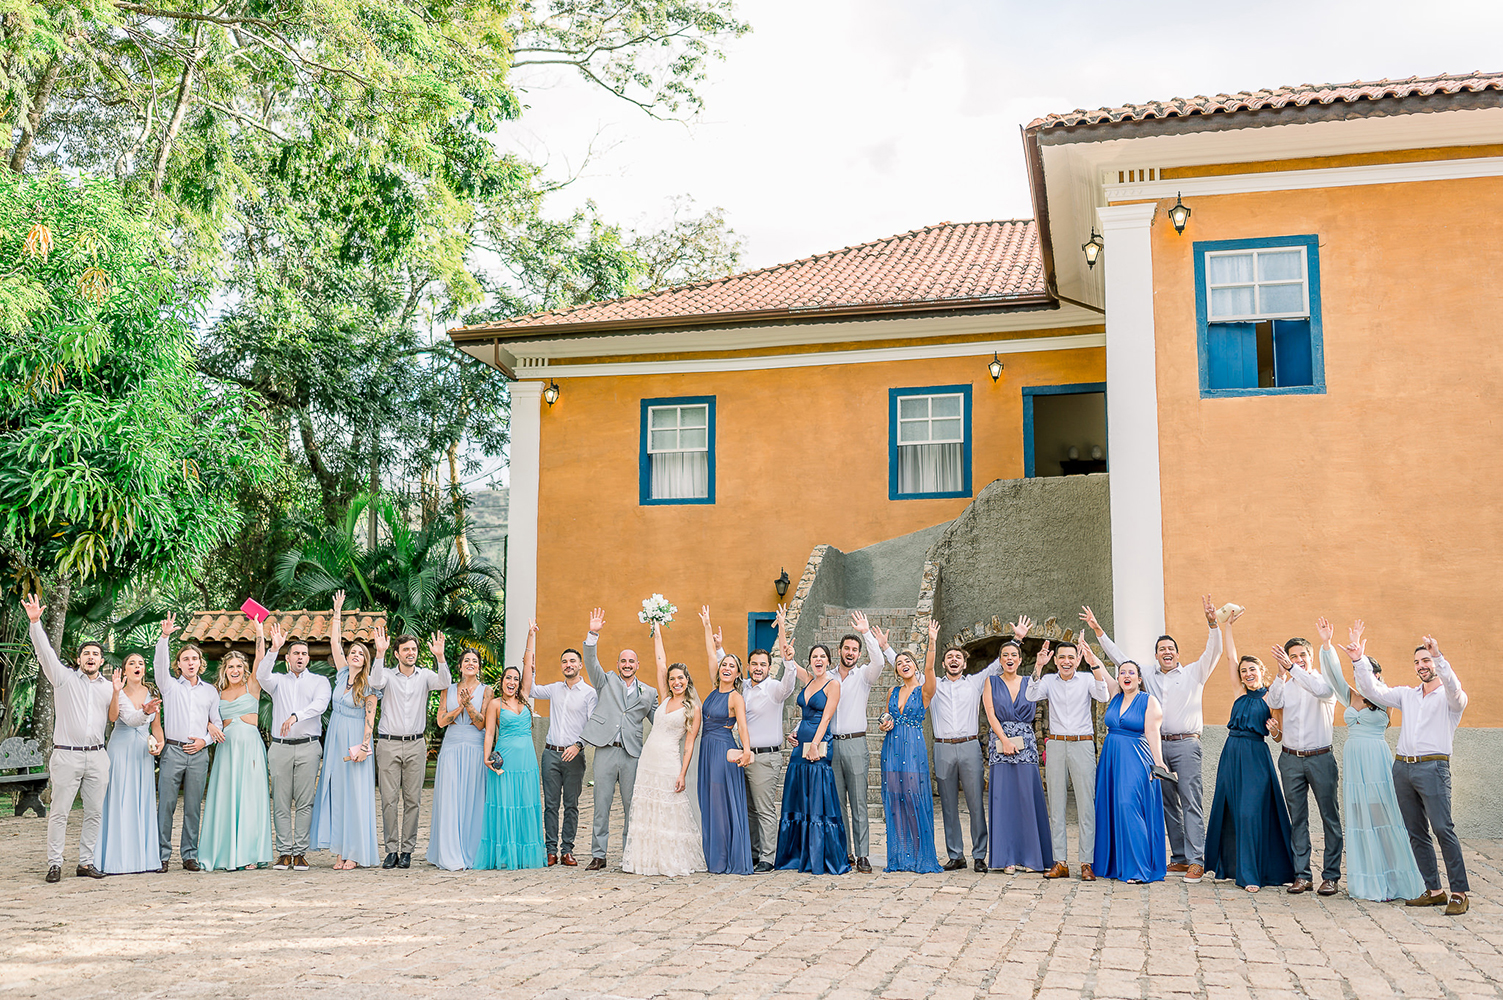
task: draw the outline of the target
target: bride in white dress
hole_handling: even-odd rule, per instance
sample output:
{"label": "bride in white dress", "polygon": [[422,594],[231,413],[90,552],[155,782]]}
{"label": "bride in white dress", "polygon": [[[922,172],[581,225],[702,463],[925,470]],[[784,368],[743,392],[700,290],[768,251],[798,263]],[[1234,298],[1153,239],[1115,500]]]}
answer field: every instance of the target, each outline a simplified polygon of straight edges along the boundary
{"label": "bride in white dress", "polygon": [[660,702],[654,714],[652,729],[644,743],[638,765],[633,796],[631,822],[623,853],[622,870],[633,874],[678,876],[707,870],[700,831],[686,787],[686,777],[700,724],[698,700],[686,666],[680,662],[668,667],[659,628],[652,626]]}

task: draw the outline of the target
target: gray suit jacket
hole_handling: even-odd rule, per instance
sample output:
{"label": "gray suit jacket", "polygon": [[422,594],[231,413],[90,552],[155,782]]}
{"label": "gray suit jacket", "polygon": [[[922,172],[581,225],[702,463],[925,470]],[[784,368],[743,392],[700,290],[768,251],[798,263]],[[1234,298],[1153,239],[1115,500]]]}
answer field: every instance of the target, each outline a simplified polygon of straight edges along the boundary
{"label": "gray suit jacket", "polygon": [[657,706],[658,694],[655,688],[636,678],[637,699],[628,707],[626,685],[617,673],[605,671],[598,660],[595,644],[586,642],[583,646],[583,658],[589,679],[598,692],[598,703],[582,733],[583,741],[598,748],[619,742],[628,755],[639,758],[643,742],[643,724]]}

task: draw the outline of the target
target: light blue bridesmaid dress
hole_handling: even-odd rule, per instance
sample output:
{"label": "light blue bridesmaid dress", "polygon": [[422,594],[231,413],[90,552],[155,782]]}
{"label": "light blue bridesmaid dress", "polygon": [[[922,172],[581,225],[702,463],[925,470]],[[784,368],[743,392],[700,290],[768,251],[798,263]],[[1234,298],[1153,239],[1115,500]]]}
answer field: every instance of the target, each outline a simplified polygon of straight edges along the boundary
{"label": "light blue bridesmaid dress", "polygon": [[[441,869],[456,870],[474,868],[485,820],[485,777],[489,770],[482,761],[484,730],[473,725],[467,713],[460,713],[446,729],[435,772],[427,860]],[[458,686],[452,684],[443,696],[441,711],[451,711],[458,706]],[[485,689],[478,686],[473,697],[479,703]]]}
{"label": "light blue bridesmaid dress", "polygon": [[328,851],[362,866],[372,866],[380,862],[376,838],[375,761],[374,749],[363,761],[344,760],[352,748],[365,742],[365,698],[356,701],[347,687],[347,669],[340,669],[337,674],[332,701],[332,711],[324,742],[325,756],[312,809],[310,844],[315,849]]}
{"label": "light blue bridesmaid dress", "polygon": [[[158,871],[161,865],[159,853],[155,761],[148,747],[148,737],[155,714],[145,716],[125,706],[128,699],[121,692],[122,712],[106,745],[110,767],[97,850],[100,870],[108,874],[119,874]],[[128,725],[124,719],[133,713],[143,719],[137,726]]]}

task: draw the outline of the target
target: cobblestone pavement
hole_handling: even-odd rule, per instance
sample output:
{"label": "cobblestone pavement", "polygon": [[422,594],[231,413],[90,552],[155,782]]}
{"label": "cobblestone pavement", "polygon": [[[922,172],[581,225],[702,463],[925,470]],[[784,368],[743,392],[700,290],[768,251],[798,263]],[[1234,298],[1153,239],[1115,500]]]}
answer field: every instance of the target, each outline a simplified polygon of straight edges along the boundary
{"label": "cobblestone pavement", "polygon": [[[46,886],[43,820],[0,817],[0,997],[279,997],[426,997],[582,1000],[601,998],[971,998],[1164,998],[1178,995],[1243,1000],[1503,997],[1503,840],[1466,843],[1474,906],[1464,918],[1446,918],[1440,910],[1275,892],[1249,894],[1228,883],[1131,885],[964,872],[941,875],[694,877],[673,880],[560,868],[523,872],[441,872],[417,860],[412,871],[332,871],[327,854],[314,854],[312,871],[123,876],[97,881],[72,877],[79,813],[74,813],[65,879]],[[587,800],[580,830],[590,829]]]}

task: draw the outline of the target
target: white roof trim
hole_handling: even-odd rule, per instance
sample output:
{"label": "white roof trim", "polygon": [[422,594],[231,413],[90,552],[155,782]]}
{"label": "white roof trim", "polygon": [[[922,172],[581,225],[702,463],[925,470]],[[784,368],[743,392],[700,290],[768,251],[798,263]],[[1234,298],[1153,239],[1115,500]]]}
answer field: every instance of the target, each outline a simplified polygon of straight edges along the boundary
{"label": "white roof trim", "polygon": [[1399,183],[1407,183],[1503,176],[1503,156],[1461,159],[1435,160],[1288,171],[1274,171],[1104,185],[1104,195],[1107,203],[1164,198],[1219,195]]}

